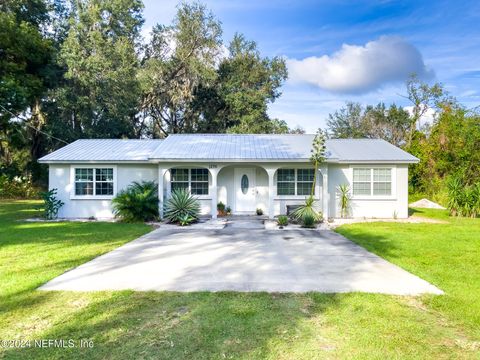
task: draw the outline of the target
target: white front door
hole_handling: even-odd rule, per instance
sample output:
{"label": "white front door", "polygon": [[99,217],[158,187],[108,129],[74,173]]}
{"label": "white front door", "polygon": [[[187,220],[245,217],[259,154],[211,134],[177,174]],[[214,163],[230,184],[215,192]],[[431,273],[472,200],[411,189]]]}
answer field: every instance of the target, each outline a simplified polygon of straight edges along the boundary
{"label": "white front door", "polygon": [[235,212],[247,212],[251,213],[255,212],[256,208],[256,192],[255,175],[256,173],[255,168],[235,168],[234,174],[235,182]]}

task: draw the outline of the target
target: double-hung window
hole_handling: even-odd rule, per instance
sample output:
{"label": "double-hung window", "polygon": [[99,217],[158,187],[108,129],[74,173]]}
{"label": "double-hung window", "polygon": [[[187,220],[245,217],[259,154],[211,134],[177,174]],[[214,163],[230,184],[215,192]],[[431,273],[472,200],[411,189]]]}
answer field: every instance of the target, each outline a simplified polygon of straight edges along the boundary
{"label": "double-hung window", "polygon": [[388,196],[392,195],[392,168],[353,168],[353,196]]}
{"label": "double-hung window", "polygon": [[311,193],[312,188],[314,179],[314,169],[297,169],[297,195],[310,195]]}
{"label": "double-hung window", "polygon": [[314,176],[314,169],[279,169],[277,172],[277,195],[310,195],[313,184]]}
{"label": "double-hung window", "polygon": [[74,168],[74,192],[75,196],[114,196],[114,173],[113,168]]}
{"label": "double-hung window", "polygon": [[171,190],[174,191],[180,189],[184,189],[189,190],[191,194],[196,195],[208,195],[209,181],[208,169],[198,168],[194,168],[192,169],[171,169]]}

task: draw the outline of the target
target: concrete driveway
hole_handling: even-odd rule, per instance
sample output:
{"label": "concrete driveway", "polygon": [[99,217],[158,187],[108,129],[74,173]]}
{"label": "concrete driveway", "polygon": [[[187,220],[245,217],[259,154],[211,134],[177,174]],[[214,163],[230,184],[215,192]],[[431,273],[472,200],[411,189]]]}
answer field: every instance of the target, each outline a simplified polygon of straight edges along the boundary
{"label": "concrete driveway", "polygon": [[145,291],[149,290],[190,291],[244,291],[299,292],[315,291],[332,293],[341,292],[368,292],[407,295],[416,295],[424,293],[442,294],[438,288],[356,245],[342,236],[331,231],[289,230],[284,231],[227,227],[221,230],[195,229],[159,229],[61,275],[42,286],[42,290],[73,290],[78,291],[130,289]]}

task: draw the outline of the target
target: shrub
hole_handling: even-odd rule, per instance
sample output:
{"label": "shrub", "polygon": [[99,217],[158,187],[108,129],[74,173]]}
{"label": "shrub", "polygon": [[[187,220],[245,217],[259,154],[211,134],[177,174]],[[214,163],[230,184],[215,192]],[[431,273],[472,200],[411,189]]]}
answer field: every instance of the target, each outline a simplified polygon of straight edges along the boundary
{"label": "shrub", "polygon": [[305,215],[302,219],[302,223],[303,227],[307,228],[311,228],[315,227],[315,225],[316,221],[314,216],[310,214],[305,214]]}
{"label": "shrub", "polygon": [[38,198],[39,195],[42,196],[39,192],[37,188],[33,185],[32,180],[30,176],[16,176],[12,178],[3,173],[0,177],[0,198],[20,198],[25,199],[34,198]]}
{"label": "shrub", "polygon": [[277,224],[280,226],[287,226],[288,224],[288,217],[285,215],[280,215],[277,220]]}
{"label": "shrub", "polygon": [[261,208],[257,208],[256,211],[256,215],[260,216],[263,215],[263,210]]}
{"label": "shrub", "polygon": [[292,213],[292,217],[297,221],[303,221],[305,218],[305,216],[309,216],[313,218],[315,223],[316,222],[320,222],[322,219],[322,214],[321,212],[316,210],[316,201],[314,197],[310,196],[306,198],[305,203],[296,208]]}
{"label": "shrub", "polygon": [[158,219],[159,214],[158,211],[158,188],[155,182],[151,181],[146,182],[134,182],[125,189],[119,192],[117,196],[112,201],[115,216],[126,222],[135,222],[152,221]]}
{"label": "shrub", "polygon": [[44,215],[46,219],[55,219],[57,218],[59,209],[65,204],[60,200],[56,198],[57,189],[52,189],[46,192],[42,192],[41,195],[44,202],[44,206],[43,207],[44,211]]}
{"label": "shrub", "polygon": [[188,190],[183,189],[179,189],[172,192],[171,198],[167,200],[165,207],[165,217],[169,222],[173,223],[177,223],[181,224],[187,220],[188,220],[188,224],[198,219],[200,211],[200,206],[198,201],[195,197],[190,194]]}
{"label": "shrub", "polygon": [[230,206],[227,206],[226,209],[226,214],[229,215],[230,215],[232,211]]}
{"label": "shrub", "polygon": [[451,216],[479,217],[480,213],[480,181],[470,186],[465,185],[460,177],[453,177],[447,182],[448,194],[448,200],[447,205]]}

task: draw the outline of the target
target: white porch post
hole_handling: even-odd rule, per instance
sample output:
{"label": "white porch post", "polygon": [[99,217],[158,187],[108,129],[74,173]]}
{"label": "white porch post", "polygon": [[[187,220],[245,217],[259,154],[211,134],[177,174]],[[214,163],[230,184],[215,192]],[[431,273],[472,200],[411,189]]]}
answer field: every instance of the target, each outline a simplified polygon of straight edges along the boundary
{"label": "white porch post", "polygon": [[160,165],[159,164],[158,175],[158,185],[159,211],[160,218],[163,219],[164,199],[164,176],[165,174],[168,169],[164,168]]}
{"label": "white porch post", "polygon": [[323,164],[320,169],[322,176],[322,204],[323,210],[322,208],[324,219],[327,220],[329,216],[329,201],[328,182],[328,164]]}
{"label": "white porch post", "polygon": [[219,171],[220,170],[215,168],[213,169],[209,169],[210,174],[212,179],[211,184],[209,191],[211,195],[211,203],[212,201],[211,208],[211,213],[212,219],[216,219],[217,217],[217,205],[218,199],[217,180],[217,176]]}
{"label": "white porch post", "polygon": [[268,175],[268,200],[268,215],[270,219],[274,219],[274,198],[275,194],[274,189],[274,176],[277,169],[275,168],[268,168],[264,170],[266,170]]}

